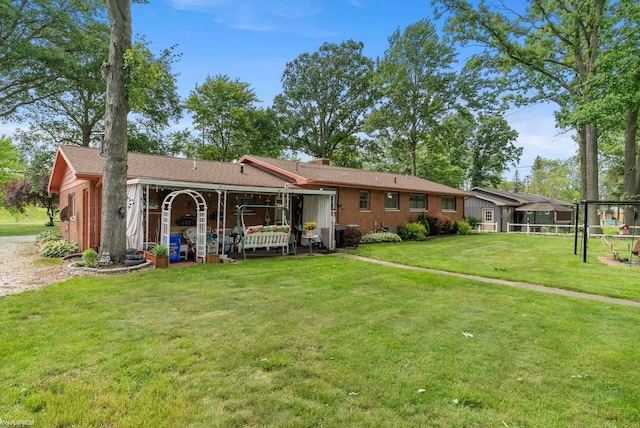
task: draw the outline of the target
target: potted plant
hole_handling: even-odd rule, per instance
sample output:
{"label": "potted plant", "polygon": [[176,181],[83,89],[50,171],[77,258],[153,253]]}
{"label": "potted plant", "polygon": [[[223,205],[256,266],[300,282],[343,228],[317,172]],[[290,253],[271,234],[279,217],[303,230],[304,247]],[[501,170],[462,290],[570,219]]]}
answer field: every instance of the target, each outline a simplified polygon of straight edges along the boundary
{"label": "potted plant", "polygon": [[167,268],[169,264],[169,250],[166,244],[162,243],[156,245],[152,250],[145,253],[145,258],[150,261],[151,261],[155,268]]}
{"label": "potted plant", "polygon": [[306,232],[307,237],[308,236],[312,236],[315,229],[317,225],[316,222],[312,221],[308,221],[303,224],[303,228]]}

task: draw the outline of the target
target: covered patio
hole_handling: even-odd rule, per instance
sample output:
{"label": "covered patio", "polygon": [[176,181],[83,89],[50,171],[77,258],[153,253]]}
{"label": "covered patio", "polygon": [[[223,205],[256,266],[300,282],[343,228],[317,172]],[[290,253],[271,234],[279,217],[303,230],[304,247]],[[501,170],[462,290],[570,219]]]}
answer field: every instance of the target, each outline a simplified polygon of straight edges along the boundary
{"label": "covered patio", "polygon": [[[247,228],[262,226],[289,226],[291,231],[291,242],[295,245],[311,243],[300,236],[301,226],[304,222],[313,221],[317,223],[315,234],[323,246],[332,251],[335,247],[335,191],[301,189],[286,182],[282,188],[223,185],[137,178],[127,181],[127,247],[148,250],[158,243],[163,243],[177,252],[170,260],[175,261],[193,260],[197,262],[205,262],[208,254],[225,258],[238,249]],[[238,206],[249,206],[242,212],[242,222],[238,222]]]}

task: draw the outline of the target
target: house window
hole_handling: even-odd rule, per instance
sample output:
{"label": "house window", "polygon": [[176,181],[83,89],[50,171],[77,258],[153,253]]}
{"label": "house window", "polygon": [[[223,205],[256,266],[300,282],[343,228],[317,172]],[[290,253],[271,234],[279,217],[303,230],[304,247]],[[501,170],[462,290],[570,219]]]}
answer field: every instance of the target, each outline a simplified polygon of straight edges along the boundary
{"label": "house window", "polygon": [[396,192],[386,192],[385,197],[384,208],[388,210],[395,210],[399,209],[399,203],[398,205],[399,200],[398,193]]}
{"label": "house window", "polygon": [[442,206],[442,211],[455,211],[456,209],[456,198],[454,197],[444,196],[441,198]]}
{"label": "house window", "polygon": [[409,198],[410,206],[410,210],[413,211],[426,211],[427,209],[427,196],[423,194],[411,194]]}
{"label": "house window", "polygon": [[[236,196],[235,198],[234,211],[235,212],[237,211],[237,207],[243,205],[250,205],[254,204],[252,196]],[[243,212],[255,212],[255,208],[249,208],[251,209],[247,209]]]}
{"label": "house window", "polygon": [[75,217],[76,212],[75,195],[76,194],[70,194],[68,197],[69,217]]}
{"label": "house window", "polygon": [[370,208],[370,192],[368,191],[360,191],[359,204],[360,211],[361,210],[369,210]]}

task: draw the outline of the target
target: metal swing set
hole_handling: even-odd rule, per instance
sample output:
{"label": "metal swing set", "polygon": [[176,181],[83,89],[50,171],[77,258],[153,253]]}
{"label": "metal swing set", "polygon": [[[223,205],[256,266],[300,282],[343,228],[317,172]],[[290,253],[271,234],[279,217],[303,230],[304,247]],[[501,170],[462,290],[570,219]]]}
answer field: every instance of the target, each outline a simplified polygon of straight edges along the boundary
{"label": "metal swing set", "polygon": [[[600,237],[602,241],[615,260],[631,264],[633,256],[640,257],[640,240],[636,239],[637,224],[640,207],[640,201],[629,201],[585,200],[580,202],[576,203],[576,215],[574,245],[574,255],[578,255],[580,250],[583,257],[583,262],[587,263],[587,253],[589,237]],[[615,226],[620,217],[621,207],[632,207],[633,213],[633,222],[630,226],[629,221],[625,216],[624,224],[619,227],[620,234],[616,235],[612,235],[603,233],[590,233],[590,229],[594,227],[600,228],[600,225],[588,225],[588,214],[589,207],[595,205],[597,208],[603,206],[617,206]],[[630,240],[626,250],[618,250],[613,243],[612,237],[618,238],[623,237]],[[623,257],[623,253],[629,250],[629,257]],[[582,210],[582,225],[580,225],[580,218],[581,208]]]}

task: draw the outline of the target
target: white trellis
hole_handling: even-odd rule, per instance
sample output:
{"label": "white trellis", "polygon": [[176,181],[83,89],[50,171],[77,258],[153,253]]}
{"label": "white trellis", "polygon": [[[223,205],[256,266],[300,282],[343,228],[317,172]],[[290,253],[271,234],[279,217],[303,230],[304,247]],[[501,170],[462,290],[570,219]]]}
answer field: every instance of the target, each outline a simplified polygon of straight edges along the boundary
{"label": "white trellis", "polygon": [[162,204],[161,227],[161,236],[160,241],[168,247],[170,246],[171,211],[173,202],[176,197],[182,194],[190,195],[196,203],[197,207],[197,223],[196,260],[200,259],[204,263],[206,256],[207,214],[207,205],[205,199],[200,193],[190,189],[184,189],[175,191],[166,196]]}

